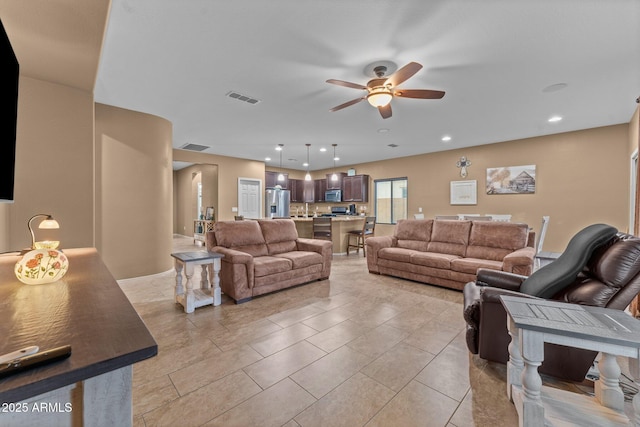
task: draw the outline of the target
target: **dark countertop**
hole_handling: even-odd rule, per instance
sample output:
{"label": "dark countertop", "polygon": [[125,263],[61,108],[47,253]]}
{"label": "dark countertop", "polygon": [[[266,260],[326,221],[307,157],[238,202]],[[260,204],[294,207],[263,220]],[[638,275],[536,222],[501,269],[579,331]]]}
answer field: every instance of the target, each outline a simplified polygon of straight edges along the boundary
{"label": "dark countertop", "polygon": [[0,255],[0,355],[32,345],[38,345],[41,351],[68,344],[73,348],[70,358],[37,367],[0,379],[0,402],[16,402],[108,372],[124,367],[156,355],[158,350],[156,342],[94,248],[63,249],[69,260],[69,270],[63,278],[55,283],[40,285],[25,285],[16,278],[13,271],[14,265],[21,257],[14,255]]}

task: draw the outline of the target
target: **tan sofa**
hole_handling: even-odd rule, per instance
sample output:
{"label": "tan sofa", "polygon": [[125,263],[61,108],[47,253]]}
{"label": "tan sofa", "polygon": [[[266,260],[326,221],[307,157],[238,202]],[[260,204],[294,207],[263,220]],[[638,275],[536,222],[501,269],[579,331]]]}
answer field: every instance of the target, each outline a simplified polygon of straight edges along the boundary
{"label": "tan sofa", "polygon": [[258,295],[309,282],[328,278],[330,274],[332,255],[332,243],[329,241],[299,238],[294,221],[289,219],[267,219],[269,220],[229,221],[217,222],[213,231],[207,232],[205,237],[207,250],[223,254],[220,275],[220,285],[223,292],[239,303],[245,302]]}
{"label": "tan sofa", "polygon": [[462,290],[465,284],[476,279],[476,272],[480,267],[525,275],[531,274],[533,266],[535,252],[527,224],[483,221],[449,220],[399,220],[392,236],[369,237],[366,241],[366,253],[369,272],[394,276],[421,282]]}

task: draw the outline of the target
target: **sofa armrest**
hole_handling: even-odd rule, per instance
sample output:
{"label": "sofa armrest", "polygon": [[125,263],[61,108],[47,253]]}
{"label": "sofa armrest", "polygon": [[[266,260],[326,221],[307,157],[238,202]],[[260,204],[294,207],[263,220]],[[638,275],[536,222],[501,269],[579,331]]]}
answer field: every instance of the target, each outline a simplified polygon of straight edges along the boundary
{"label": "sofa armrest", "polygon": [[252,289],[254,285],[254,257],[248,253],[220,246],[216,246],[211,249],[211,252],[215,252],[224,255],[221,261],[221,280],[228,281],[226,284],[233,286],[235,288],[245,286],[249,289]]}
{"label": "sofa armrest", "polygon": [[521,284],[526,280],[527,276],[496,270],[480,268],[477,273],[477,283],[481,286],[489,286],[514,291],[519,291]]}
{"label": "sofa armrest", "polygon": [[531,247],[526,247],[517,250],[505,256],[503,263],[503,271],[524,275],[529,275],[532,273],[533,269],[535,254],[535,249]]}
{"label": "sofa armrest", "polygon": [[322,278],[328,278],[330,274],[332,258],[333,245],[331,241],[326,240],[303,238],[298,238],[296,241],[297,249],[301,251],[315,252],[320,254],[323,259],[323,263]]}
{"label": "sofa armrest", "polygon": [[368,269],[370,273],[379,273],[378,264],[378,251],[384,248],[391,247],[393,242],[393,236],[376,236],[365,239],[366,253],[367,263]]}

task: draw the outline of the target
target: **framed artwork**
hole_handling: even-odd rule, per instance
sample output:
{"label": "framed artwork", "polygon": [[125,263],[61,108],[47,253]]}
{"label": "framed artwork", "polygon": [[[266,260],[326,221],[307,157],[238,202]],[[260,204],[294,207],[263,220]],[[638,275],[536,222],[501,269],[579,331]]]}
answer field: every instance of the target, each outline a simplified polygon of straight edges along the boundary
{"label": "framed artwork", "polygon": [[536,187],[536,165],[525,165],[523,166],[500,167],[492,168],[487,168],[486,181],[486,192],[488,195],[499,194],[534,194]]}
{"label": "framed artwork", "polygon": [[206,210],[205,216],[205,220],[214,220],[215,218],[215,214],[214,207],[207,207]]}
{"label": "framed artwork", "polygon": [[464,181],[450,181],[450,205],[477,205],[477,180],[466,180]]}

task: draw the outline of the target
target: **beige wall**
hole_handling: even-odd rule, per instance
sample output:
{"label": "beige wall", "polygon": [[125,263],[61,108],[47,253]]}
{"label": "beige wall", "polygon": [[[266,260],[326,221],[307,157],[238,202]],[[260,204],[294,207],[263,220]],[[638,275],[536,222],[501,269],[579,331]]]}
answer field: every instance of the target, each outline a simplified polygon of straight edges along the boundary
{"label": "beige wall", "polygon": [[209,164],[218,166],[218,206],[214,206],[216,210],[216,220],[233,220],[235,214],[231,209],[238,206],[238,178],[250,178],[260,180],[264,184],[265,168],[263,162],[216,155],[189,151],[185,150],[173,149],[173,160],[178,161],[182,161],[200,164]]}
{"label": "beige wall", "polygon": [[198,164],[174,172],[174,191],[175,195],[174,216],[174,233],[189,236],[193,236],[193,220],[197,218],[201,214],[197,210],[197,196],[196,189],[198,181],[202,182],[202,204],[203,210],[210,206],[214,206],[217,219],[218,195],[218,165]]}
{"label": "beige wall", "polygon": [[62,248],[94,246],[93,223],[94,219],[93,202],[94,187],[93,176],[93,98],[91,93],[66,86],[21,76],[20,83],[18,109],[15,186],[15,202],[4,206],[4,224],[8,224],[6,231],[0,235],[0,245],[6,250],[17,250],[30,246],[30,235],[26,225],[30,217],[38,213],[50,213],[57,219],[61,227],[59,234]]}
{"label": "beige wall", "polygon": [[[612,126],[453,150],[376,162],[354,165],[357,173],[370,175],[372,180],[385,178],[408,177],[409,217],[418,212],[421,206],[426,217],[451,214],[511,214],[514,221],[526,222],[538,232],[543,214],[551,217],[544,245],[546,251],[561,251],[574,233],[586,225],[597,222],[608,223],[623,231],[628,230],[629,188],[629,124]],[[531,195],[487,195],[485,191],[486,169],[491,167],[529,165],[536,164],[537,192]],[[478,187],[478,204],[471,206],[450,205],[450,181],[462,180],[455,162],[464,155],[473,163],[468,169],[467,180],[476,180]],[[392,234],[393,226],[378,225],[375,232],[379,235]],[[374,188],[370,185],[370,205],[373,210]],[[326,171],[316,171],[313,178],[323,177]],[[343,166],[344,171],[352,166]]]}
{"label": "beige wall", "polygon": [[172,265],[170,256],[172,245],[172,195],[173,191],[172,168],[172,126],[170,122],[159,117],[96,103],[96,245],[105,263],[116,278],[122,278],[147,275],[169,270]]}

